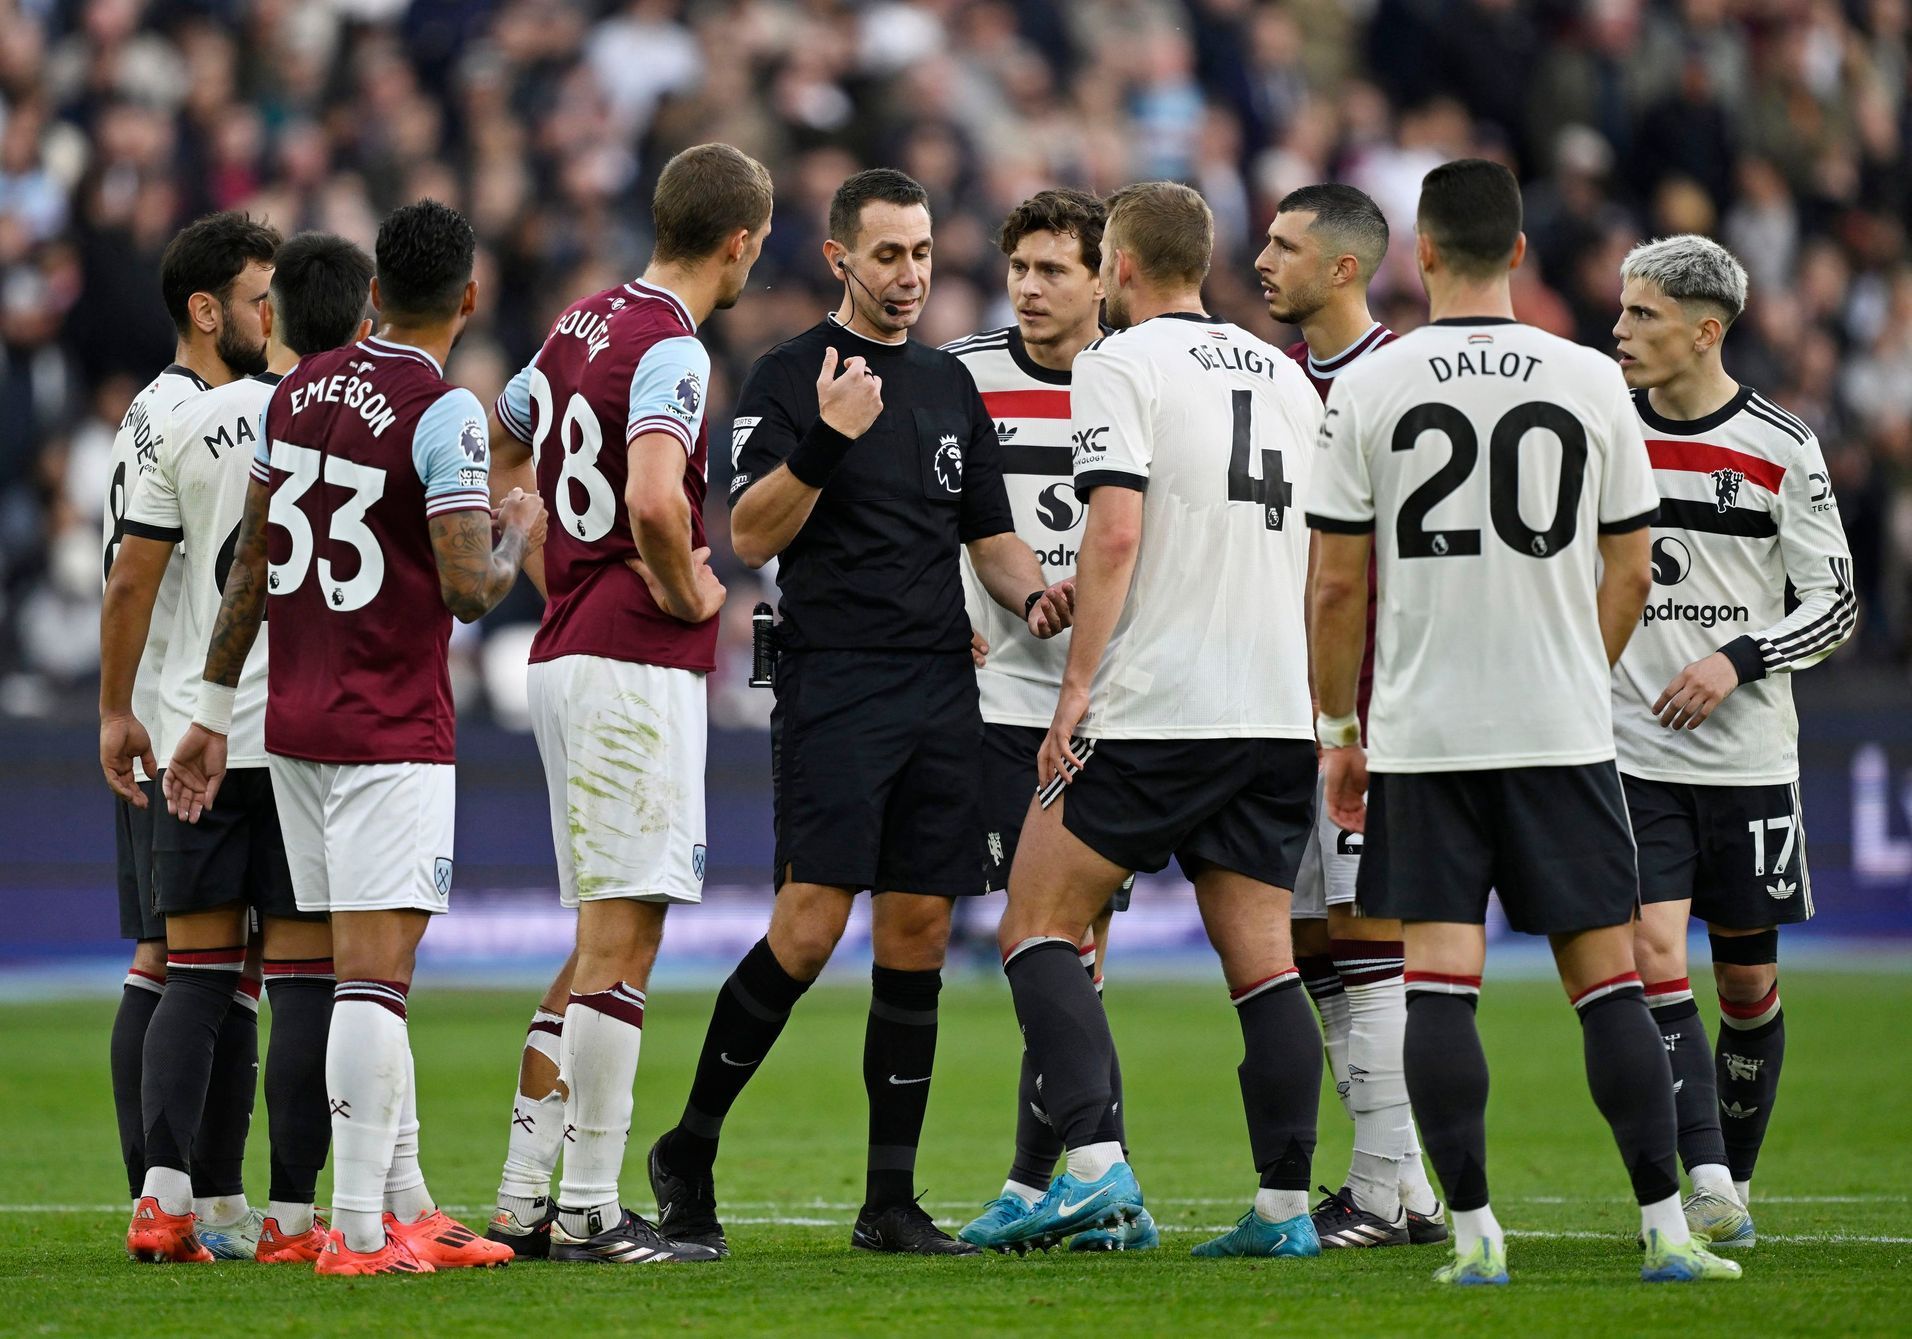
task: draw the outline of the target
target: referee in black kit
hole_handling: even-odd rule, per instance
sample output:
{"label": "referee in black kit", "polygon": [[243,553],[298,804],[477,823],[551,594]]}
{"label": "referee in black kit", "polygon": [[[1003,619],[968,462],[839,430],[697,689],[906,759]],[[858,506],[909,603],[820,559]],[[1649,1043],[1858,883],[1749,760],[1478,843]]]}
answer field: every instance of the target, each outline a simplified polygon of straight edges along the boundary
{"label": "referee in black kit", "polygon": [[866,1197],[851,1238],[857,1248],[917,1254],[973,1254],[976,1248],[942,1233],[914,1200],[913,1171],[934,1059],[938,995],[954,897],[982,893],[983,834],[976,784],[981,721],[958,556],[965,545],[989,594],[1046,638],[1068,626],[1073,593],[1067,582],[1049,587],[1031,550],[1014,532],[993,426],[969,373],[953,355],[908,340],[930,292],[932,237],[926,191],[903,172],[876,168],[849,177],[833,196],[824,258],[846,289],[839,311],[760,358],[740,392],[733,428],[732,533],[735,552],[754,568],[778,557],[781,607],[773,732],[777,900],[767,934],[742,960],[719,994],[682,1119],[652,1147],[649,1168],[664,1235],[725,1248],[711,1177],[723,1119],[842,936],[856,892],[871,890],[875,965],[863,1060],[870,1120]]}

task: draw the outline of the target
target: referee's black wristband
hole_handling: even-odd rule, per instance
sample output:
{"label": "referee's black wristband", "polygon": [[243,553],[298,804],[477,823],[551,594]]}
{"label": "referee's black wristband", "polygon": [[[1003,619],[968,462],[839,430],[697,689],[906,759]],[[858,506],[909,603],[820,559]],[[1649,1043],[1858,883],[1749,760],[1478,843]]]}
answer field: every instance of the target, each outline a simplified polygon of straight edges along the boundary
{"label": "referee's black wristband", "polygon": [[844,436],[819,417],[812,425],[787,458],[785,463],[791,474],[807,486],[821,489],[839,466],[854,443],[854,439]]}
{"label": "referee's black wristband", "polygon": [[1026,598],[1023,613],[1024,620],[1026,621],[1037,604],[1046,592],[1046,588],[1034,591]]}

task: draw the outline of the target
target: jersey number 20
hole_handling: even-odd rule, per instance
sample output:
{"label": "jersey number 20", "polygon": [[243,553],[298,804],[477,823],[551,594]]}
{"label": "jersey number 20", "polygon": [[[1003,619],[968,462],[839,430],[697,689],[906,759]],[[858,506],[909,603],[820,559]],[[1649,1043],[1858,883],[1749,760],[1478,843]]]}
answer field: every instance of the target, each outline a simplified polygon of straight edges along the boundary
{"label": "jersey number 20", "polygon": [[[1538,558],[1549,558],[1566,548],[1575,538],[1587,456],[1587,435],[1581,422],[1558,404],[1530,401],[1510,409],[1494,426],[1489,441],[1489,510],[1495,532],[1507,547]],[[1474,529],[1431,531],[1424,524],[1430,511],[1466,483],[1479,461],[1479,440],[1470,418],[1452,405],[1437,402],[1418,405],[1400,418],[1391,441],[1392,452],[1413,451],[1424,433],[1439,432],[1451,443],[1451,458],[1404,499],[1396,519],[1397,552],[1401,558],[1476,556],[1481,553],[1481,531]],[[1520,444],[1526,433],[1539,429],[1555,435],[1562,451],[1554,515],[1544,531],[1530,528],[1520,516]]]}

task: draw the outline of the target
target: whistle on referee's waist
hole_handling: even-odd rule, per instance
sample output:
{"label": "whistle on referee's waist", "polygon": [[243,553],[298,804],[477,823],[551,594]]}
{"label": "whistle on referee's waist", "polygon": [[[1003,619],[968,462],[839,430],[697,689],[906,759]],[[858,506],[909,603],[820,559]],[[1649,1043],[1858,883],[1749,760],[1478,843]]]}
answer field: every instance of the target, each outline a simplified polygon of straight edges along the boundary
{"label": "whistle on referee's waist", "polygon": [[752,658],[749,685],[755,687],[774,687],[776,657],[774,612],[770,604],[760,601],[755,605],[752,615]]}

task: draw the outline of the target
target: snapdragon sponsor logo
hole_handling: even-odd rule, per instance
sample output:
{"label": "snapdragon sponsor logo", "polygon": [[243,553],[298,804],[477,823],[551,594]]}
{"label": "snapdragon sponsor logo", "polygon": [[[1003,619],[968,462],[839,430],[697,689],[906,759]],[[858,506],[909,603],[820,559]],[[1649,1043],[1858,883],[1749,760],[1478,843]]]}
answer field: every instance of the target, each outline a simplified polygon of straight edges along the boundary
{"label": "snapdragon sponsor logo", "polygon": [[1643,622],[1649,624],[1657,622],[1688,622],[1709,629],[1721,624],[1750,622],[1750,613],[1748,607],[1735,605],[1682,603],[1669,598],[1657,603],[1648,603],[1643,612]]}

